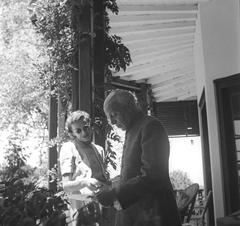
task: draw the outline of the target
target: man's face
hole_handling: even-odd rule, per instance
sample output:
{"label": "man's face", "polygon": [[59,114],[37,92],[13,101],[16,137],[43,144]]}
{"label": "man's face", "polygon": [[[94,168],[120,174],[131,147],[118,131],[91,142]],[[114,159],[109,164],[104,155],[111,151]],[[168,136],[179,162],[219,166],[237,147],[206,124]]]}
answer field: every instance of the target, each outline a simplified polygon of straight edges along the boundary
{"label": "man's face", "polygon": [[105,112],[107,118],[110,123],[110,124],[115,125],[119,128],[123,129],[121,130],[126,130],[126,121],[125,121],[123,116],[118,112],[109,110],[110,109],[106,109]]}
{"label": "man's face", "polygon": [[92,130],[90,124],[90,123],[79,121],[72,124],[72,135],[78,139],[79,141],[86,142],[90,142],[92,138]]}

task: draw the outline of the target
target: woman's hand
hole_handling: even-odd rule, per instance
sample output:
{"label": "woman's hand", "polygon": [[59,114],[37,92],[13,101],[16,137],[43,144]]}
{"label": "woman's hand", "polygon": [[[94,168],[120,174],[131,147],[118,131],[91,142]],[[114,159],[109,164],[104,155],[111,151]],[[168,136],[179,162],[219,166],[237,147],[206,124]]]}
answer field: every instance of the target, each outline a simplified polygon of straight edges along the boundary
{"label": "woman's hand", "polygon": [[71,180],[71,178],[70,176],[68,176],[63,177],[63,187],[66,192],[73,192],[78,191],[83,189],[86,190],[93,192],[90,194],[93,194],[97,192],[102,188],[104,187],[104,183],[103,183],[99,181],[94,178],[88,177],[82,178],[82,176],[79,176],[74,179],[76,180]]}
{"label": "woman's hand", "polygon": [[[86,178],[82,179],[81,177],[82,182],[84,186],[84,187],[88,187],[91,191],[95,192],[99,190],[103,185],[103,183],[99,181],[94,178]],[[77,178],[76,179],[77,181]]]}

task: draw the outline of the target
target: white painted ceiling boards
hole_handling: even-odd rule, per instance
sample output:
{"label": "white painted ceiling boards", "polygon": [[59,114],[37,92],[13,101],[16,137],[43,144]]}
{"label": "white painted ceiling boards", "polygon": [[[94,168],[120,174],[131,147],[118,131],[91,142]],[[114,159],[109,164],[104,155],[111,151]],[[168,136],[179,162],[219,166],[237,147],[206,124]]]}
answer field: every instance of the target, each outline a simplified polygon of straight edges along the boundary
{"label": "white painted ceiling boards", "polygon": [[196,93],[194,59],[194,47],[196,27],[196,21],[198,18],[198,4],[208,0],[144,0],[118,0],[119,14],[115,15],[109,13],[110,19],[111,32],[122,37],[124,44],[129,48],[132,59],[132,63],[125,72],[123,70],[113,75],[125,80],[140,82],[145,82],[151,85],[154,97],[156,102],[169,101],[175,101],[196,99]]}

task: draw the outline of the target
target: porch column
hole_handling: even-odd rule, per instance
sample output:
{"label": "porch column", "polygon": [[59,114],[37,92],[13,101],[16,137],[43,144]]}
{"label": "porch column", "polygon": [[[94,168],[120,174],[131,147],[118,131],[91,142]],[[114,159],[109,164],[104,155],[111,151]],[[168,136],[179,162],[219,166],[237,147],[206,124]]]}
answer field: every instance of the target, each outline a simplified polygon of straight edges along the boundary
{"label": "porch column", "polygon": [[[49,140],[53,139],[57,137],[57,116],[58,104],[56,96],[52,96],[52,95],[50,96],[49,111],[48,129],[49,133]],[[48,169],[50,170],[56,166],[57,164],[57,159],[58,157],[57,148],[55,144],[53,147],[49,147],[48,154]],[[51,182],[51,178],[49,176],[48,185],[49,189],[55,191],[56,191],[57,187],[56,180],[55,182]],[[51,85],[51,89],[52,91],[52,87]]]}
{"label": "porch column", "polygon": [[[105,9],[104,10],[103,2],[101,1],[94,1],[94,31],[96,35],[94,39],[94,72],[93,91],[94,95],[93,100],[94,101],[93,108],[93,118],[96,119],[100,119],[102,120],[104,116],[103,107],[104,98],[105,98],[104,94],[105,90],[104,85],[104,72],[105,68],[104,43],[104,18],[103,14]],[[105,135],[104,126],[101,125],[103,124],[97,124],[100,126],[95,129],[94,136],[95,143],[103,147],[105,147]]]}
{"label": "porch column", "polygon": [[140,105],[144,113],[148,114],[148,113],[152,114],[153,113],[152,110],[152,98],[150,88],[148,84],[145,84],[141,83],[140,86],[140,91],[135,93],[137,94],[136,95],[138,99]]}
{"label": "porch column", "polygon": [[79,35],[78,39],[78,43],[77,52],[73,60],[74,66],[78,69],[73,72],[72,79],[72,86],[73,90],[72,103],[73,111],[78,109],[83,110],[91,114],[92,98],[91,91],[92,93],[91,74],[91,27],[90,5],[87,3],[80,8],[76,6],[73,10],[73,25],[75,30]]}

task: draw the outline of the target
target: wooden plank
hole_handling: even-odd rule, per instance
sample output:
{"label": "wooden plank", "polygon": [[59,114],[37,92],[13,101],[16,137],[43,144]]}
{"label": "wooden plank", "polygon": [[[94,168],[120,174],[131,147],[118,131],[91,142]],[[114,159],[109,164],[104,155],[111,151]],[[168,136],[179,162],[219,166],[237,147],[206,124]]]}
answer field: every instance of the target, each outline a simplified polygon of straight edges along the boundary
{"label": "wooden plank", "polygon": [[[79,71],[79,103],[79,109],[86,111],[90,114],[91,114],[91,105],[92,101],[91,94],[91,54],[91,36],[89,35],[85,35],[80,38],[79,43],[78,57]],[[79,32],[83,34],[89,34],[91,30],[91,25],[90,8],[86,6],[84,10],[82,11],[81,18],[79,21]]]}
{"label": "wooden plank", "polygon": [[154,30],[154,31],[159,30],[163,30],[169,29],[180,28],[195,27],[196,23],[194,19],[193,19],[189,21],[186,20],[169,22],[162,22],[162,24],[159,20],[159,23],[153,24],[140,24],[131,26],[128,24],[123,24],[122,26],[112,27],[111,29],[111,33],[117,34],[121,34],[123,32],[128,32],[133,33],[137,31],[144,32]]}
{"label": "wooden plank", "polygon": [[[94,59],[94,75],[92,83],[93,103],[92,102],[93,113],[92,111],[93,118],[101,118],[103,113],[103,109],[102,109],[104,98],[105,98],[104,93],[105,92],[104,81],[105,60],[104,47],[104,32],[102,28],[104,27],[103,6],[102,1],[93,1],[94,3],[94,13],[95,14],[91,15],[93,20],[94,20],[96,37],[94,39]],[[105,129],[101,127],[101,130],[94,130],[94,142],[99,145],[105,148]],[[106,221],[106,225],[111,225],[111,222],[107,223]]]}
{"label": "wooden plank", "polygon": [[186,93],[181,95],[178,97],[177,98],[178,101],[187,100],[197,99],[197,97],[196,90],[191,91],[190,89],[190,91]]}
{"label": "wooden plank", "polygon": [[207,2],[212,0],[118,0],[118,4],[121,5],[126,5],[124,4],[133,5],[162,5],[183,4],[193,4]]}
{"label": "wooden plank", "polygon": [[[124,79],[129,80],[135,78],[132,76],[136,76],[135,81],[139,82],[142,80],[148,84],[150,84],[152,85],[156,83],[159,83],[168,79],[169,78],[174,78],[174,77],[183,75],[188,72],[192,70],[193,66],[192,65],[188,67],[189,68],[188,71],[184,71],[183,69],[186,68],[186,67],[183,66],[183,68],[173,68],[169,70],[166,72],[161,71],[157,66],[154,68],[151,69],[147,72],[148,73],[139,71],[139,73],[132,74],[131,76],[125,77],[124,78]],[[156,82],[149,81],[153,78],[155,78]]]}
{"label": "wooden plank", "polygon": [[[184,52],[186,52],[188,50],[192,50],[191,57],[193,57],[193,53],[194,43],[190,43],[189,42],[185,43],[172,45],[171,44],[159,47],[157,45],[155,49],[150,48],[150,50],[145,49],[141,50],[140,50],[136,53],[137,52],[132,53],[131,58],[132,56],[132,62],[133,62],[129,67],[129,69],[135,66],[136,65],[144,64],[150,61],[154,61],[163,58],[164,55],[168,54],[172,54],[183,51]],[[181,55],[186,55],[184,54],[183,54]]]}
{"label": "wooden plank", "polygon": [[[57,137],[57,116],[58,108],[57,97],[55,96],[50,95],[49,110],[48,128],[49,134],[49,140],[53,139]],[[57,149],[56,145],[53,146],[48,148],[48,169],[50,170],[56,166],[58,157]],[[51,182],[50,178],[49,177],[48,185],[51,190],[55,191],[57,190],[57,186],[56,182]],[[53,88],[51,84],[51,86],[51,91]]]}
{"label": "wooden plank", "polygon": [[184,82],[182,81],[194,78],[192,73],[185,73],[187,74],[183,74],[179,76],[176,73],[176,76],[168,79],[169,78],[165,78],[167,79],[159,83],[157,83],[153,85],[152,84],[152,88],[155,92],[156,91],[160,88],[160,89],[166,85],[173,84],[175,84],[179,82]]}
{"label": "wooden plank", "polygon": [[194,73],[193,68],[193,66],[189,67],[182,67],[176,70],[171,70],[166,73],[165,74],[161,73],[153,77],[150,77],[147,81],[147,83],[152,84],[156,84],[162,82],[166,80],[166,78],[173,78],[177,76],[181,76],[186,74],[190,74]]}
{"label": "wooden plank", "polygon": [[172,76],[168,76],[168,73],[166,73],[164,77],[164,75],[161,76],[161,82],[155,83],[151,83],[152,85],[152,90],[154,93],[158,93],[156,92],[160,91],[166,87],[168,87],[170,85],[175,85],[179,83],[182,84],[183,81],[188,80],[195,80],[194,73],[195,72],[187,71],[186,72],[178,73],[173,74]]}
{"label": "wooden plank", "polygon": [[[149,71],[145,71],[141,72],[141,71],[133,73],[132,75],[127,77],[127,79],[138,81],[144,79],[146,83],[151,77],[157,76],[160,76],[165,78],[166,77],[165,75],[169,74],[169,71],[176,71],[182,68],[181,67],[181,66],[185,67],[186,65],[188,66],[192,64],[187,61],[183,61],[179,62],[176,62],[171,64],[165,65],[163,64],[156,66],[150,70]],[[155,72],[155,73],[153,72],[154,70]],[[178,75],[177,73],[176,75]],[[153,84],[152,82],[151,84]]]}
{"label": "wooden plank", "polygon": [[195,32],[195,26],[190,26],[192,27],[184,28],[179,28],[163,30],[153,30],[146,32],[141,32],[143,31],[137,32],[133,32],[129,33],[127,32],[123,32],[121,33],[117,32],[116,35],[119,35],[123,40],[126,46],[127,45],[132,43],[136,43],[143,40],[151,40],[155,38],[160,39],[166,39],[170,37],[179,37],[187,35],[193,35]]}
{"label": "wooden plank", "polygon": [[[162,64],[159,65],[155,65],[150,67],[143,67],[142,71],[140,68],[133,73],[126,77],[120,77],[129,80],[134,80],[138,81],[142,79],[146,80],[147,82],[147,79],[152,78],[149,76],[149,72],[150,70],[154,70],[159,72],[159,74],[164,74],[169,72],[170,71],[181,69],[183,67],[192,67],[193,69],[193,64],[187,61],[184,61],[180,62],[175,62],[175,64],[170,64],[166,66]],[[150,74],[154,76],[156,74]]]}
{"label": "wooden plank", "polygon": [[[131,76],[135,73],[139,73],[141,71],[147,72],[147,71],[155,68],[160,66],[161,65],[168,64],[167,60],[166,62],[167,57],[172,56],[169,54],[176,55],[177,51],[177,50],[175,51],[162,53],[158,58],[156,56],[155,60],[150,59],[150,61],[140,62],[142,63],[137,62],[135,63],[131,66],[129,66],[126,72],[121,71],[117,73],[114,74],[114,76],[121,76],[119,77]],[[185,49],[180,49],[178,51],[183,55],[181,55],[184,59],[184,55],[183,53]],[[179,62],[184,63],[182,58],[179,59],[178,59],[174,62]],[[192,51],[191,47],[190,49],[189,47],[188,51]],[[191,59],[192,61],[193,64],[193,59]],[[165,53],[165,58],[164,56]],[[185,62],[185,59],[184,60]]]}
{"label": "wooden plank", "polygon": [[[75,53],[73,57],[73,66],[75,69],[72,73],[72,109],[74,111],[78,109],[79,109],[79,90],[78,86],[79,82],[79,67],[78,52],[78,48],[76,52],[75,50]],[[76,7],[73,7],[72,10],[72,22],[74,31],[77,31],[78,29],[78,25],[77,21],[78,17],[78,11]]]}
{"label": "wooden plank", "polygon": [[152,92],[155,97],[157,97],[163,95],[164,93],[168,93],[171,90],[187,90],[189,86],[195,86],[195,79],[193,77],[189,77],[185,76],[185,77],[178,79],[174,79],[174,81],[169,81],[168,80],[169,84],[165,84],[161,89],[158,89]]}
{"label": "wooden plank", "polygon": [[129,24],[143,24],[152,22],[150,23],[156,23],[170,21],[180,21],[189,19],[191,20],[196,19],[197,15],[197,13],[170,13],[154,14],[148,13],[150,14],[146,14],[142,15],[143,14],[137,15],[121,15],[121,14],[113,16],[110,16],[111,26],[111,27],[124,26],[124,24],[128,23]]}
{"label": "wooden plank", "polygon": [[193,56],[193,48],[190,44],[189,46],[179,47],[180,48],[176,47],[171,49],[167,49],[159,52],[157,53],[152,53],[154,54],[148,53],[150,54],[145,56],[150,58],[149,59],[145,59],[143,55],[140,59],[140,56],[137,60],[134,56],[132,56],[133,60],[132,64],[130,65],[129,66],[125,72],[123,71],[118,72],[118,75],[121,76],[125,76],[129,73],[133,71],[137,68],[141,66],[143,67],[146,66],[151,66],[152,64],[156,64],[168,62],[168,60],[172,61],[173,60],[179,60],[177,58],[181,57],[181,59],[186,58],[192,58]]}
{"label": "wooden plank", "polygon": [[[194,96],[196,96],[196,91],[194,87],[188,90],[182,91],[180,91],[170,93],[167,95],[156,97],[155,98],[156,102],[166,101],[170,99],[175,98],[177,101],[177,99],[179,95],[183,96],[187,94],[189,94],[193,97]],[[188,98],[191,96],[186,97]]]}
{"label": "wooden plank", "polygon": [[171,41],[163,43],[155,43],[155,42],[143,45],[138,48],[129,48],[131,55],[135,57],[136,58],[142,55],[147,54],[159,52],[167,50],[179,48],[189,46],[189,45],[193,46],[194,44],[194,40],[180,40],[176,42],[171,42]]}
{"label": "wooden plank", "polygon": [[[181,63],[172,64],[166,65],[168,66],[162,65],[160,65],[156,67],[155,68],[156,71],[159,71],[159,73],[167,73],[172,70],[176,70],[180,68],[181,68],[181,66],[185,67],[188,66],[192,66],[192,64],[188,62],[185,61]],[[140,81],[138,80],[144,79],[145,81],[149,78],[147,70],[146,69],[144,78],[140,78],[138,75],[138,73],[136,73],[128,77],[128,79],[133,80]]]}
{"label": "wooden plank", "polygon": [[185,34],[187,35],[169,37],[167,38],[158,37],[154,37],[147,39],[139,40],[135,42],[129,42],[131,43],[124,42],[124,44],[128,47],[131,52],[131,54],[134,54],[134,51],[136,51],[140,50],[144,48],[151,48],[154,46],[158,46],[160,47],[164,45],[169,45],[169,43],[173,44],[174,45],[177,43],[185,42],[186,41],[190,42],[194,42],[194,35],[192,34]]}
{"label": "wooden plank", "polygon": [[172,11],[176,12],[181,11],[187,12],[185,11],[195,11],[198,9],[197,4],[177,4],[173,5],[161,4],[148,4],[150,3],[143,5],[145,4],[128,4],[130,3],[128,0],[128,3],[122,4],[121,1],[118,1],[119,9],[120,14],[121,12],[125,13],[126,12],[130,12],[132,13],[137,11],[141,12],[142,11],[155,11],[160,12],[158,11],[167,12]]}
{"label": "wooden plank", "polygon": [[[72,74],[72,108],[74,112],[76,110],[79,109],[79,88],[78,90],[79,78],[78,71],[74,70]],[[78,64],[78,55],[77,53],[74,57],[73,61],[77,61],[77,64]],[[78,65],[76,65],[75,64],[75,68],[78,68]]]}

